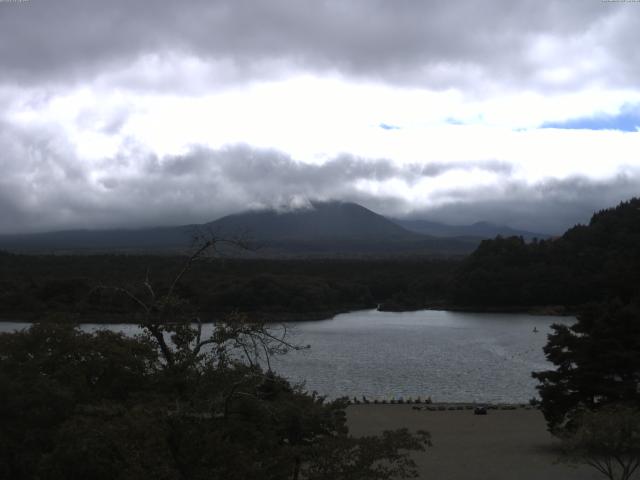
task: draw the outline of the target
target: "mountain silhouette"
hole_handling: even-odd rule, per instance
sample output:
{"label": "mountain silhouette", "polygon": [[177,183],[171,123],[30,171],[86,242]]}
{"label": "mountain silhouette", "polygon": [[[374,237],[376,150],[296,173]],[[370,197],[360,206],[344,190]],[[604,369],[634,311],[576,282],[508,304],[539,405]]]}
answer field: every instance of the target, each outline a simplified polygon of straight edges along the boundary
{"label": "mountain silhouette", "polygon": [[540,239],[549,239],[551,235],[516,229],[503,225],[499,225],[484,221],[477,222],[470,225],[450,225],[433,221],[417,219],[390,219],[397,224],[410,231],[427,235],[439,237],[478,237],[484,239],[488,239],[493,238],[499,235],[505,237],[520,236],[529,241],[535,238]]}
{"label": "mountain silhouette", "polygon": [[246,236],[255,241],[268,251],[298,254],[306,253],[313,254],[404,254],[413,253],[436,254],[458,254],[471,252],[479,241],[465,239],[439,238],[424,235],[411,231],[356,203],[335,202],[312,202],[307,208],[285,211],[269,210],[251,211],[227,216],[208,224],[209,229],[224,237]]}
{"label": "mountain silhouette", "polygon": [[411,232],[382,216],[355,203],[337,202],[312,202],[309,207],[287,211],[267,210],[251,211],[227,216],[210,223],[211,227],[227,234],[236,234],[245,231],[259,239],[266,240],[299,239],[331,239],[364,238],[383,240],[416,239],[416,232]]}
{"label": "mountain silhouette", "polygon": [[120,229],[108,230],[76,230],[33,234],[0,236],[0,249],[29,252],[66,252],[123,251],[152,252],[186,250],[192,245],[194,236],[203,232],[223,238],[243,238],[258,247],[254,254],[277,255],[356,255],[383,254],[387,255],[422,254],[459,254],[470,253],[477,245],[480,239],[442,238],[413,232],[362,206],[354,203],[332,201],[328,202],[312,202],[307,207],[287,211],[269,209],[248,211],[226,216],[207,224],[152,228],[133,230]]}

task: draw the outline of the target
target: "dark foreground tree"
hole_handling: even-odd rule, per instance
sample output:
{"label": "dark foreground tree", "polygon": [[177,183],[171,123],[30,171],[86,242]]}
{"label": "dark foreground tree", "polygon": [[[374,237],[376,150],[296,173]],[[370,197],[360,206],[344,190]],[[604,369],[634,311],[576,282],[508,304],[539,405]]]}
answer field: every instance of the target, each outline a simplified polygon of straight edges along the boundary
{"label": "dark foreground tree", "polygon": [[566,460],[576,463],[581,463],[591,466],[611,480],[629,480],[640,465],[640,412],[637,408],[621,407],[613,404],[596,411],[584,411],[576,416],[576,428],[571,432],[566,432],[562,437],[562,445]]}
{"label": "dark foreground tree", "polygon": [[423,449],[430,443],[427,432],[410,433],[404,429],[377,437],[355,438],[347,434],[344,399],[330,402],[291,384],[271,371],[269,357],[297,347],[287,342],[285,330],[275,330],[237,315],[215,325],[206,337],[202,325],[176,293],[179,282],[192,263],[214,245],[203,245],[167,289],[159,293],[148,277],[139,291],[121,288],[112,289],[133,299],[142,309],[141,334],[133,338],[107,331],[85,333],[76,325],[37,324],[22,332],[0,335],[0,478],[23,479],[238,479],[382,479],[415,477],[415,465],[407,453]]}
{"label": "dark foreground tree", "polygon": [[625,305],[617,302],[588,307],[580,315],[573,326],[553,325],[554,333],[550,335],[548,343],[544,349],[547,358],[557,367],[553,370],[532,373],[541,383],[538,387],[541,398],[541,406],[551,432],[570,429],[577,413],[587,410],[594,410],[610,404],[640,406],[640,308],[637,302]]}

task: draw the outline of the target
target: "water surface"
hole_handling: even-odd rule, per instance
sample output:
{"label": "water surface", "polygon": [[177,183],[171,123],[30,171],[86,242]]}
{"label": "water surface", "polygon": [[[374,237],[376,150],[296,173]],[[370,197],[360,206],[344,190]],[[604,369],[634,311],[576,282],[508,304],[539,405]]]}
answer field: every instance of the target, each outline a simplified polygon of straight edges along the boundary
{"label": "water surface", "polygon": [[[306,388],[332,397],[365,395],[368,399],[431,396],[434,401],[525,402],[536,395],[535,380],[531,378],[531,372],[551,368],[542,351],[551,323],[572,323],[574,318],[564,317],[437,311],[397,312],[380,312],[373,310],[346,313],[324,321],[296,322],[288,324],[290,340],[300,345],[311,345],[311,349],[291,352],[273,361],[274,369],[294,382],[306,381]],[[140,331],[136,325],[116,324],[110,325],[82,324],[85,331],[107,328],[131,335]],[[0,331],[10,331],[28,324],[0,323]]]}
{"label": "water surface", "polygon": [[551,323],[570,323],[575,319],[563,317],[435,311],[401,312],[360,311],[336,316],[332,319],[319,322],[301,322],[294,325],[292,338],[300,344],[311,344],[310,350],[293,352],[276,360],[277,370],[292,380],[306,380],[306,387],[333,397],[343,395],[377,398],[429,396],[436,401],[525,402],[536,395],[535,382],[530,372],[551,368],[542,351]]}

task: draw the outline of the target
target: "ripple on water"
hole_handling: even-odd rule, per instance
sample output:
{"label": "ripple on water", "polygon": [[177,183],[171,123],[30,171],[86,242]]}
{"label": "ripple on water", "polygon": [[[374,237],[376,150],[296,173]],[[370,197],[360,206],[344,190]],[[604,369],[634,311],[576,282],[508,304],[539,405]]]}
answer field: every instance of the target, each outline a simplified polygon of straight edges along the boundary
{"label": "ripple on water", "polygon": [[[531,378],[531,371],[549,368],[542,351],[551,324],[572,322],[571,318],[526,315],[431,311],[393,313],[389,312],[364,311],[340,315],[322,322],[300,322],[293,325],[292,338],[298,343],[312,345],[310,350],[293,352],[276,360],[276,369],[293,381],[305,379],[307,388],[334,397],[345,395],[375,398],[430,396],[437,401],[525,402],[536,395],[535,380]],[[539,333],[532,332],[535,326]]]}
{"label": "ripple on water", "polygon": [[[550,368],[542,351],[550,325],[554,323],[572,323],[574,318],[562,317],[437,311],[427,310],[415,312],[394,312],[360,311],[340,315],[328,320],[287,324],[292,342],[302,345],[311,345],[311,349],[291,352],[273,360],[274,369],[294,382],[305,381],[307,388],[333,398],[346,395],[351,397],[364,395],[372,399],[378,398],[430,396],[436,401],[451,402],[496,402],[523,403],[536,396],[535,383],[530,372]],[[118,324],[110,325],[85,324],[81,326],[86,332],[105,328],[131,335],[139,332],[138,326]],[[26,328],[30,324],[17,322],[2,322],[0,332]],[[206,325],[204,334],[211,330],[211,325]]]}

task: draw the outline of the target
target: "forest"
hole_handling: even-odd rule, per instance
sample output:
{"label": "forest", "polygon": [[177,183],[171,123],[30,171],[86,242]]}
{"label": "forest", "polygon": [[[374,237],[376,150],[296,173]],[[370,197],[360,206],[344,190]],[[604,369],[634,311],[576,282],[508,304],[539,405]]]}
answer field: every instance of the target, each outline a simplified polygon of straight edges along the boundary
{"label": "forest", "polygon": [[588,225],[577,225],[558,238],[527,243],[520,237],[498,238],[483,241],[473,253],[463,261],[457,270],[450,291],[450,299],[453,305],[486,307],[497,306],[520,306],[564,305],[573,309],[590,302],[598,302],[611,298],[617,298],[626,303],[640,293],[640,199],[634,198],[613,208],[597,212],[593,215]]}
{"label": "forest", "polygon": [[[582,305],[615,297],[625,302],[638,295],[640,287],[640,200],[634,198],[613,208],[595,213],[588,225],[577,225],[558,238],[526,241],[521,237],[499,237],[485,241],[468,257],[420,257],[271,259],[212,257],[198,263],[180,285],[180,294],[192,303],[204,319],[214,319],[232,311],[252,314],[266,320],[296,320],[325,318],[339,312],[361,309],[406,310],[434,308],[529,311],[555,305],[568,312],[575,311]],[[145,279],[153,280],[160,290],[168,288],[173,274],[184,260],[183,256],[105,254],[101,255],[18,255],[0,252],[0,316],[9,319],[45,319],[73,315],[77,320],[106,321],[136,321],[130,316],[135,307],[128,297],[108,287],[125,287],[133,290],[140,289]]]}
{"label": "forest", "polygon": [[[540,406],[550,431],[581,455],[591,436],[583,437],[589,422],[609,422],[608,414],[632,426],[611,455],[630,454],[624,467],[630,475],[640,464],[635,433],[640,427],[637,411],[638,331],[640,256],[640,199],[634,199],[593,215],[589,225],[574,227],[557,239],[525,241],[519,236],[485,241],[467,258],[329,259],[283,260],[224,258],[204,255],[217,240],[210,240],[191,256],[92,255],[50,256],[0,254],[0,315],[6,318],[38,320],[29,330],[0,336],[0,476],[7,478],[129,478],[234,478],[383,479],[415,477],[416,471],[410,452],[423,451],[431,444],[429,432],[400,429],[369,437],[352,437],[346,425],[346,399],[329,401],[272,373],[268,358],[301,348],[274,334],[267,321],[325,317],[333,312],[362,308],[413,309],[435,306],[448,308],[525,309],[532,306],[559,305],[579,311],[575,326],[555,325],[544,352],[557,369],[532,373],[539,382]],[[139,323],[144,335],[131,338],[109,331],[81,332],[77,322],[101,320]],[[203,337],[199,318],[217,320],[211,337]],[[602,458],[603,446],[596,444],[596,454]],[[623,418],[619,412],[628,407],[631,413]]]}
{"label": "forest", "polygon": [[[215,318],[232,311],[244,312],[268,319],[285,320],[324,318],[338,312],[380,307],[388,309],[420,309],[431,303],[443,303],[457,262],[452,259],[312,259],[302,260],[207,258],[195,265],[189,275],[180,285],[180,294],[194,305],[204,318]],[[124,287],[134,290],[139,289],[146,278],[153,280],[160,291],[168,287],[175,272],[185,260],[182,256],[134,255],[93,255],[89,256],[17,255],[5,253],[0,255],[0,316],[15,319],[45,319],[71,315],[78,319],[97,321],[133,321],[130,316],[135,307],[127,297],[106,287]]]}

